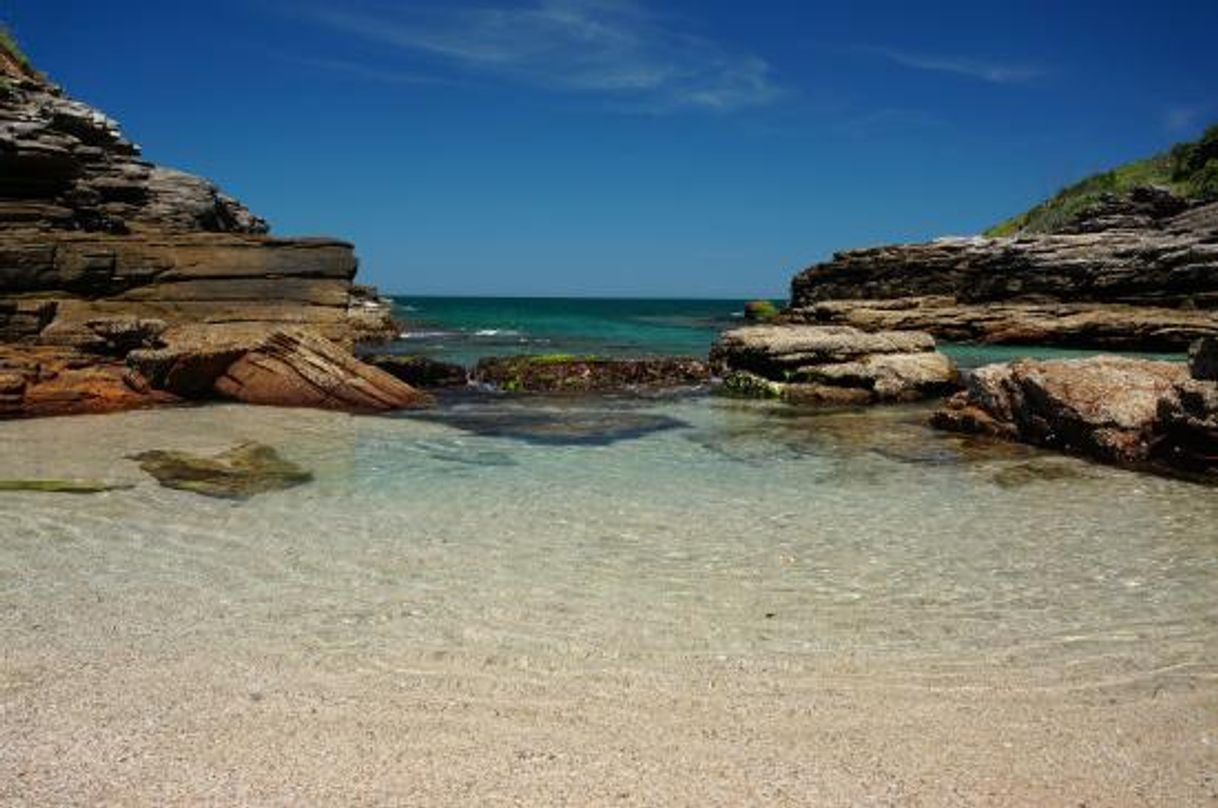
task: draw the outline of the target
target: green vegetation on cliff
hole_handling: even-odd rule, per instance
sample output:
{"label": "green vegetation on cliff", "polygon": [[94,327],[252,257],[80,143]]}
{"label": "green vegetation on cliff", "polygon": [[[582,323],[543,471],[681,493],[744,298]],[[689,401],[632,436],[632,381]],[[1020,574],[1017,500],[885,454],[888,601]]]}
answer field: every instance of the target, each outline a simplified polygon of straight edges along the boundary
{"label": "green vegetation on cliff", "polygon": [[17,43],[6,26],[0,23],[0,51],[25,68],[30,69],[31,65],[28,58]]}
{"label": "green vegetation on cliff", "polygon": [[1100,200],[1106,194],[1125,194],[1137,187],[1150,186],[1165,187],[1182,198],[1205,200],[1218,199],[1218,125],[1209,127],[1198,141],[1178,144],[1169,151],[1089,177],[1060,191],[1053,197],[1028,211],[987,230],[985,235],[993,237],[1014,235],[1020,232],[1041,233],[1054,231]]}

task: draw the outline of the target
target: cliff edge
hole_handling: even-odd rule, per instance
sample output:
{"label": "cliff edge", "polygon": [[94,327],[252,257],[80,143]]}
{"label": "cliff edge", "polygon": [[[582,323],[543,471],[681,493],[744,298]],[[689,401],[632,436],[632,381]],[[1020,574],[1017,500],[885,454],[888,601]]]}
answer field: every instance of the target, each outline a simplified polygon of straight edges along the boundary
{"label": "cliff edge", "polygon": [[[358,264],[351,244],[330,238],[284,239],[270,237],[267,223],[208,180],[147,162],[112,118],[68,96],[34,68],[6,34],[0,38],[0,373],[5,374],[0,415],[36,415],[117,409],[164,401],[166,396],[223,397],[272,403],[349,407],[350,401],[373,402],[375,410],[421,402],[423,398],[391,376],[348,359],[355,342],[390,339],[398,332],[385,305],[371,288],[352,284]],[[307,396],[295,396],[291,384],[273,384],[275,395],[219,385],[229,367],[217,364],[222,357],[232,363],[253,352],[285,354],[285,344],[326,360]],[[181,364],[197,372],[174,390],[158,390],[129,357],[146,351],[168,351],[176,357],[207,356],[209,361]],[[344,395],[343,388],[357,378],[379,390],[376,396]]]}
{"label": "cliff edge", "polygon": [[[916,329],[950,341],[1170,351],[1182,351],[1199,338],[1218,335],[1218,181],[1218,128],[1213,128],[1198,143],[1182,144],[1172,151],[1188,171],[1156,174],[1145,169],[1109,172],[1076,185],[991,231],[992,235],[842,251],[796,275],[792,282],[789,319],[795,322],[850,325],[868,330]],[[1137,180],[1158,178],[1165,184],[1137,184]]]}

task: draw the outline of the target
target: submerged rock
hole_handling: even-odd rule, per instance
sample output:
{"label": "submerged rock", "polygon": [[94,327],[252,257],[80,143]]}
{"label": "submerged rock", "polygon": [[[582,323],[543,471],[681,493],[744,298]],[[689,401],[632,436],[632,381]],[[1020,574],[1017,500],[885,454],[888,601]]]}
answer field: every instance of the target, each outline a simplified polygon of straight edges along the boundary
{"label": "submerged rock", "polygon": [[514,356],[484,358],[479,361],[472,375],[476,382],[495,386],[509,392],[578,393],[629,391],[697,386],[710,381],[710,371],[706,363],[695,358],[677,357],[620,359],[562,355]]}
{"label": "submerged rock", "polygon": [[251,442],[242,444],[211,457],[204,457],[185,452],[154,450],[140,453],[127,458],[139,462],[141,468],[156,479],[164,487],[188,491],[211,497],[229,499],[246,499],[255,495],[294,487],[313,481],[312,473],[282,458],[273,447]]}
{"label": "submerged rock", "polygon": [[780,397],[791,402],[825,404],[860,404],[914,400],[940,395],[959,388],[959,375],[950,359],[936,351],[933,337],[921,332],[866,332],[843,326],[767,325],[738,328],[723,334],[710,351],[712,367],[726,378],[721,392],[748,397]]}
{"label": "submerged rock", "polygon": [[39,479],[20,480],[14,479],[6,480],[0,479],[0,492],[23,492],[81,494],[91,494],[130,489],[136,487],[129,483],[117,483],[93,480]]}
{"label": "submerged rock", "polygon": [[416,388],[440,388],[463,387],[467,385],[469,380],[467,371],[462,365],[444,362],[423,356],[407,355],[376,354],[361,357],[362,361],[386,372],[398,379]]}
{"label": "submerged rock", "polygon": [[576,408],[564,409],[521,408],[496,406],[477,408],[457,408],[411,416],[427,421],[445,424],[480,436],[506,438],[539,445],[607,445],[685,426],[685,422],[672,417],[624,409],[610,410]]}

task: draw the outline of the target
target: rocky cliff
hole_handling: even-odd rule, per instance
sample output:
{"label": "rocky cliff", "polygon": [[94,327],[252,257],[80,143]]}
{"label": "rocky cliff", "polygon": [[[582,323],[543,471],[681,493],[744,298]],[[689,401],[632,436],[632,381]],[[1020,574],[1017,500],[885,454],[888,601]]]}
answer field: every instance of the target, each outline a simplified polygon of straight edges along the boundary
{"label": "rocky cliff", "polygon": [[201,398],[219,398],[253,403],[373,411],[425,405],[431,400],[403,382],[353,358],[353,344],[397,335],[388,309],[372,288],[353,285],[357,264],[351,244],[331,239],[280,239],[269,237],[267,223],[205,179],[150,164],[106,115],[69,97],[34,70],[5,40],[0,40],[0,418],[110,411]]}
{"label": "rocky cliff", "polygon": [[792,280],[791,321],[846,324],[866,329],[922,329],[949,340],[994,343],[1049,344],[1174,351],[1183,350],[1198,337],[1218,335],[1218,202],[1202,203],[1181,198],[1164,189],[1140,188],[1124,195],[1109,195],[1062,224],[1058,232],[997,238],[962,238],[839,252],[831,261],[808,268]]}
{"label": "rocky cliff", "polygon": [[142,161],[138,147],[124,137],[117,124],[99,111],[72,99],[17,59],[0,59],[0,339],[53,343],[85,321],[111,316],[155,317],[169,324],[205,322],[308,326],[333,339],[349,342],[370,334],[393,332],[386,309],[369,319],[367,297],[354,301],[351,287],[357,264],[351,244],[328,239],[290,240],[270,238],[267,223],[204,179]]}

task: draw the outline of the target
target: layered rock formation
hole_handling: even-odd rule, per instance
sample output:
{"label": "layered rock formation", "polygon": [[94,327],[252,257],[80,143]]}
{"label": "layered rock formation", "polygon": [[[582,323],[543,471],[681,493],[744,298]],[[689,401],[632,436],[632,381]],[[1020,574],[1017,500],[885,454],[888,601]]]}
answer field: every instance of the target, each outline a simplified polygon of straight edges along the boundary
{"label": "layered rock formation", "polygon": [[[1111,464],[1187,475],[1218,483],[1218,382],[1190,376],[1190,368],[1180,363],[1100,356],[1082,360],[1024,361],[983,367],[970,375],[968,389],[954,397],[932,417],[934,425],[948,430],[1000,437],[1085,456]],[[1193,360],[1193,376],[1205,363]]]}
{"label": "layered rock formation", "polygon": [[1218,203],[1193,204],[1163,191],[1147,190],[1091,208],[1062,226],[1062,232],[1006,238],[943,239],[924,244],[896,245],[837,253],[831,261],[808,269],[793,278],[790,322],[846,324],[869,330],[913,328],[953,341],[1023,344],[1047,344],[1172,351],[1183,350],[1198,337],[1218,335]]}
{"label": "layered rock formation", "polygon": [[[357,263],[351,244],[331,239],[278,239],[267,236],[268,224],[206,180],[146,162],[113,121],[93,108],[69,98],[17,58],[0,58],[0,342],[10,343],[0,362],[8,390],[4,413],[30,415],[102,410],[159,402],[179,395],[214,395],[291,404],[380,409],[421,398],[389,376],[361,367],[349,355],[357,341],[392,338],[399,331],[374,289],[352,285]],[[171,348],[179,353],[205,346],[198,362],[222,373],[237,365],[236,346],[262,351],[293,339],[291,350],[248,358],[228,390],[209,381],[157,393],[158,377],[141,377],[151,387],[144,390],[121,360],[132,350]],[[67,395],[54,388],[79,378],[81,395],[57,409],[46,402]],[[198,339],[198,326],[218,330],[216,339]],[[135,398],[118,394],[124,377]],[[207,346],[227,345],[218,355]],[[18,397],[16,376],[25,384]]]}
{"label": "layered rock formation", "polygon": [[924,332],[864,332],[848,326],[767,325],[738,328],[724,333],[710,351],[712,368],[724,378],[723,392],[750,397],[773,397],[801,403],[860,404],[914,400],[942,395],[959,387],[958,373],[951,360],[936,351],[934,338]]}

